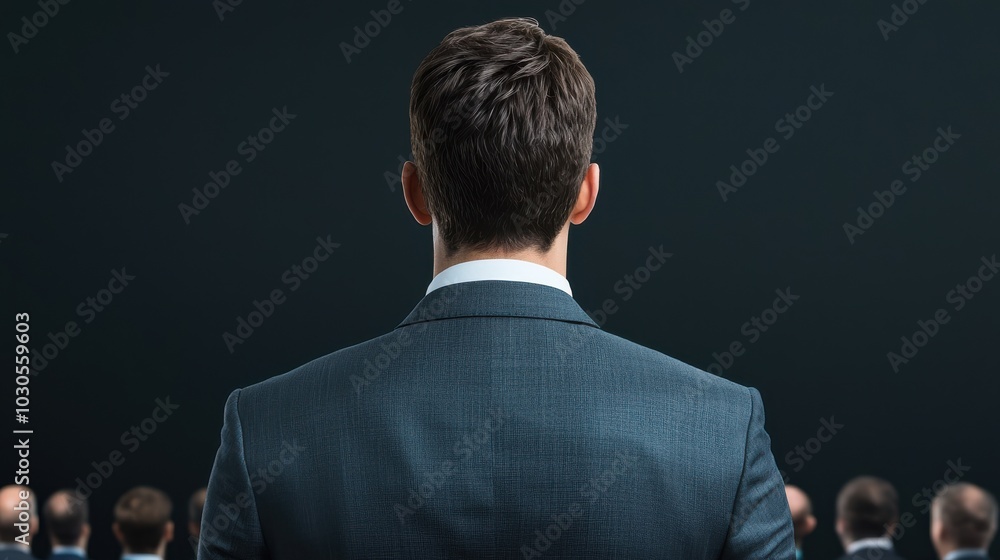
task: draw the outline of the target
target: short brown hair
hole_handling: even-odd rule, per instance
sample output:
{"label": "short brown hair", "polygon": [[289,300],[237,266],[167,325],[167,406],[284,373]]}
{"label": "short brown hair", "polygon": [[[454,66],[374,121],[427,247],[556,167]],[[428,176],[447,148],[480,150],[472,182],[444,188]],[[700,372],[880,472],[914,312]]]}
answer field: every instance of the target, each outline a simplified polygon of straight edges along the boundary
{"label": "short brown hair", "polygon": [[967,483],[955,483],[947,486],[938,493],[933,503],[934,511],[956,545],[960,548],[987,548],[997,529],[997,501],[988,491]]}
{"label": "short brown hair", "polygon": [[561,38],[547,35],[533,18],[512,18],[455,30],[427,55],[417,69],[411,85],[410,120],[413,155],[429,211],[449,253],[462,248],[517,250],[533,247],[547,250],[568,219],[591,158],[596,117],[595,83],[575,51]]}
{"label": "short brown hair", "polygon": [[172,510],[172,503],[168,496],[160,490],[146,486],[138,486],[125,493],[117,502],[114,509],[114,517],[120,529],[125,545],[135,553],[152,553],[156,551],[163,539],[166,526],[171,520]]}
{"label": "short brown hair", "polygon": [[881,537],[887,533],[889,526],[898,522],[899,516],[898,493],[890,483],[880,478],[869,476],[863,476],[850,480],[840,492],[837,499],[837,514],[845,523],[845,529],[852,540]]}

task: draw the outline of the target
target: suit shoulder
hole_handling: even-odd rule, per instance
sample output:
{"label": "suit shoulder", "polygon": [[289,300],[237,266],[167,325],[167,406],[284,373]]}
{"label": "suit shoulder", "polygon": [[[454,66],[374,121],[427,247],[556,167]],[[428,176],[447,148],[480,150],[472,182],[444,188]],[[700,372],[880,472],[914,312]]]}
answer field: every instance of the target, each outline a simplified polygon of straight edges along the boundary
{"label": "suit shoulder", "polygon": [[746,397],[752,389],[735,382],[705,371],[656,350],[641,345],[605,331],[601,331],[601,337],[613,351],[622,353],[641,367],[670,376],[670,381],[676,383],[686,383],[696,386],[702,390],[719,392],[730,398]]}
{"label": "suit shoulder", "polygon": [[282,374],[278,374],[262,381],[241,388],[241,398],[259,398],[264,396],[308,387],[313,383],[318,382],[330,375],[349,369],[353,366],[363,363],[363,356],[370,356],[372,348],[378,348],[378,343],[390,336],[392,332],[346,347],[316,358]]}

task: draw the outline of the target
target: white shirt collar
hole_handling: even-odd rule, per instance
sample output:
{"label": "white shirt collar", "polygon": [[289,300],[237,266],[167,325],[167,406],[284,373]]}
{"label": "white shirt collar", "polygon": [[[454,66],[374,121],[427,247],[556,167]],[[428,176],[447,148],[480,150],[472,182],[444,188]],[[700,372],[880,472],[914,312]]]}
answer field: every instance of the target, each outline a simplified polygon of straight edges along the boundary
{"label": "white shirt collar", "polygon": [[942,558],[942,560],[955,560],[961,557],[970,556],[975,556],[988,557],[988,551],[985,549],[958,549],[949,553]]}
{"label": "white shirt collar", "polygon": [[83,548],[75,546],[69,546],[55,545],[52,549],[53,554],[59,553],[72,554],[79,556],[86,559],[86,553]]}
{"label": "white shirt collar", "polygon": [[568,280],[557,272],[545,266],[526,261],[513,259],[484,259],[464,262],[454,265],[446,269],[433,278],[427,289],[427,294],[441,287],[464,282],[491,280],[512,281],[534,283],[554,287],[572,296]]}
{"label": "white shirt collar", "polygon": [[848,545],[846,551],[849,555],[861,549],[868,548],[878,548],[886,550],[891,550],[893,547],[892,539],[888,537],[880,537],[876,538],[866,538],[855,541]]}

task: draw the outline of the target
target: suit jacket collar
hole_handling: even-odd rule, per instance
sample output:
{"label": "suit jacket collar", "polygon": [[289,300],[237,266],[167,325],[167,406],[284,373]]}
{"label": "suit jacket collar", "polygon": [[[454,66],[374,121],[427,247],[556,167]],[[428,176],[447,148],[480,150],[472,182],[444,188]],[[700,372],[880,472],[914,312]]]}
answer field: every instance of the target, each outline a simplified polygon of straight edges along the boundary
{"label": "suit jacket collar", "polygon": [[409,315],[396,328],[418,323],[463,317],[517,317],[556,320],[599,327],[571,296],[561,290],[545,285],[514,281],[485,280],[481,281],[463,282],[442,287],[431,292],[424,296]]}

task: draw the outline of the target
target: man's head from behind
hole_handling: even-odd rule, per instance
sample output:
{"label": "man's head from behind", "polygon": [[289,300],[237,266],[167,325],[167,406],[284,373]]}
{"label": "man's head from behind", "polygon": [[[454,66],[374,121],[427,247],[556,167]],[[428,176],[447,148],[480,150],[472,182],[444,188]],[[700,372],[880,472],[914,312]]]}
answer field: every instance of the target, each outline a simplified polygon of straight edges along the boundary
{"label": "man's head from behind", "polygon": [[869,476],[862,476],[849,481],[841,490],[837,499],[837,516],[836,529],[841,541],[845,546],[859,539],[884,537],[891,533],[899,518],[898,493],[890,483],[880,478]]}
{"label": "man's head from behind", "polygon": [[125,493],[115,505],[113,531],[126,553],[141,554],[158,554],[162,557],[166,545],[173,537],[173,524],[171,520],[172,504],[168,496],[161,491],[147,486],[138,486]]}
{"label": "man's head from behind", "polygon": [[597,192],[598,167],[590,164],[596,118],[595,84],[579,58],[563,39],[545,34],[534,19],[506,19],[453,31],[427,55],[416,71],[411,85],[410,122],[414,161],[403,166],[404,193],[412,214],[423,225],[434,223],[435,247],[450,256],[462,250],[512,252],[527,250],[548,251],[570,221],[580,223],[588,216]]}
{"label": "man's head from behind", "polygon": [[26,533],[29,541],[37,532],[39,524],[37,518],[37,507],[35,495],[27,486],[10,485],[0,488],[0,542],[7,543],[14,543]]}
{"label": "man's head from behind", "polygon": [[89,523],[89,508],[86,500],[78,498],[73,490],[59,490],[50,496],[43,509],[43,515],[53,546],[71,546],[86,549],[91,530]]}
{"label": "man's head from behind", "polygon": [[816,518],[813,515],[811,502],[808,496],[798,487],[788,484],[785,488],[793,525],[794,537],[797,548],[801,548],[804,538],[813,532],[817,524]]}
{"label": "man's head from behind", "polygon": [[986,490],[969,483],[957,483],[945,487],[933,500],[931,511],[931,537],[940,558],[957,549],[987,549],[996,533],[998,521],[998,509],[995,497]]}

